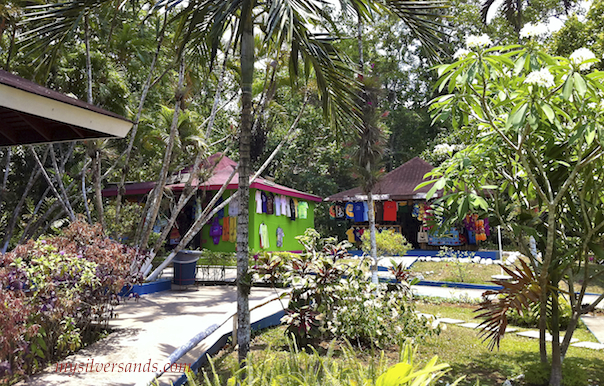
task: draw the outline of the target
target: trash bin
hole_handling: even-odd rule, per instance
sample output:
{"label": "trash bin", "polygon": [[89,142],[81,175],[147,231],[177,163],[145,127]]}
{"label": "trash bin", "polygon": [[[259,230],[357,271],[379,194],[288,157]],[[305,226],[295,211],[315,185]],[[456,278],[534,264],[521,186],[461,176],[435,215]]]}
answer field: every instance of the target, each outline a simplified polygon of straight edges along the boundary
{"label": "trash bin", "polygon": [[192,253],[189,251],[179,251],[172,261],[174,270],[173,283],[177,285],[190,285],[195,284],[197,261],[199,257],[197,253]]}

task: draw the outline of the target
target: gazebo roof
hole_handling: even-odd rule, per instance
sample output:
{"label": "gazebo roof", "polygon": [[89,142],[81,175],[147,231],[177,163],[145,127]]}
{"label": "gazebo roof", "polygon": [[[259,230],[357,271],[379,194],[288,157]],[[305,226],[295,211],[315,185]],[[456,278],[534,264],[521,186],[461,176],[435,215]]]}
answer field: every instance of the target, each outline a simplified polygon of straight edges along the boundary
{"label": "gazebo roof", "polygon": [[[418,157],[415,157],[387,174],[377,183],[372,192],[374,196],[381,200],[399,200],[422,199],[426,199],[426,194],[432,186],[428,185],[416,190],[414,189],[421,183],[428,180],[423,177],[434,168],[432,165]],[[356,187],[327,197],[324,201],[365,201],[367,198],[360,187]],[[439,192],[434,196],[439,196]]]}
{"label": "gazebo roof", "polygon": [[[207,158],[203,163],[204,167],[208,169],[214,168],[213,174],[203,183],[198,188],[211,191],[219,190],[228,179],[232,172],[237,166],[236,162],[225,156],[221,153],[216,153]],[[249,187],[269,192],[316,202],[321,202],[322,198],[318,196],[281,185],[259,176]],[[191,167],[187,167],[171,177],[173,183],[166,185],[166,188],[179,192],[183,190],[190,175]],[[154,182],[139,182],[125,185],[126,195],[134,195],[145,194],[152,190],[155,184]],[[117,186],[111,186],[103,190],[103,196],[117,196]],[[238,173],[235,173],[226,189],[238,189]],[[198,184],[196,180],[193,180],[192,185]]]}
{"label": "gazebo roof", "polygon": [[0,69],[0,146],[6,146],[81,140],[115,137],[124,138],[132,126],[132,122],[116,114],[41,86],[35,83]]}

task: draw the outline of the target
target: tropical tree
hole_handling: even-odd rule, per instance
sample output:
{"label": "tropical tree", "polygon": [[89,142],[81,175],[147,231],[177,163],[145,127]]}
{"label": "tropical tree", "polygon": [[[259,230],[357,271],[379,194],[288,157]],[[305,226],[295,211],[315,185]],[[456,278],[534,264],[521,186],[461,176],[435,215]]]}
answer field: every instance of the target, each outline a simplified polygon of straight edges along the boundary
{"label": "tropical tree", "polygon": [[[468,38],[468,50],[458,52],[456,63],[437,67],[440,77],[437,88],[446,93],[433,101],[435,119],[449,119],[456,130],[469,139],[467,147],[454,154],[432,173],[436,180],[429,195],[442,188],[448,193],[441,201],[448,215],[445,223],[454,223],[471,211],[486,211],[514,237],[518,248],[531,262],[508,272],[515,280],[513,284],[500,282],[504,289],[493,293],[500,296],[483,304],[481,316],[486,317],[484,333],[491,338],[491,347],[498,345],[507,324],[506,310],[514,308],[519,309],[535,302],[539,303],[540,355],[543,365],[549,363],[546,341],[548,329],[552,336],[550,385],[559,386],[562,381],[561,366],[580,316],[595,309],[604,294],[589,304],[585,297],[586,288],[594,278],[604,274],[598,264],[604,257],[601,244],[604,239],[604,216],[600,210],[604,197],[604,157],[603,72],[590,70],[597,61],[594,54],[585,48],[579,49],[566,58],[549,56],[530,40],[523,46],[489,47],[490,41],[487,36]],[[562,340],[560,334],[560,298],[563,294],[573,309],[571,321]]]}

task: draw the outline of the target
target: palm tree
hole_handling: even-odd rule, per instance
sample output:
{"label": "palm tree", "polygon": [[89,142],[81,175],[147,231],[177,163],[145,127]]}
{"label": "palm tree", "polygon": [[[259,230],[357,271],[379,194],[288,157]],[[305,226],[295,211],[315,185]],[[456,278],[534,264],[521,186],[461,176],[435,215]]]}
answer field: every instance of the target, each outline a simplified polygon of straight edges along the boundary
{"label": "palm tree", "polygon": [[[213,65],[225,33],[234,28],[240,59],[241,87],[241,118],[239,132],[239,212],[237,234],[237,271],[239,360],[242,364],[249,350],[250,328],[248,297],[251,285],[248,273],[248,219],[249,181],[251,169],[250,154],[250,141],[253,122],[252,89],[255,59],[254,44],[256,34],[261,34],[268,51],[276,53],[285,50],[290,50],[289,69],[292,82],[301,77],[315,77],[325,116],[336,126],[362,128],[362,114],[356,106],[360,84],[349,75],[354,71],[353,65],[334,48],[332,39],[328,34],[312,32],[313,28],[321,27],[321,22],[330,20],[328,13],[323,9],[325,2],[321,0],[268,0],[261,2],[253,0],[190,0],[185,8],[181,10],[178,19],[182,50],[192,50],[208,59],[209,67]],[[339,0],[344,11],[354,9],[364,19],[369,20],[374,12],[393,12],[404,20],[412,34],[421,40],[424,50],[436,54],[439,50],[440,24],[436,21],[446,4],[441,0],[414,1],[410,0],[387,0],[383,2],[368,0]],[[58,41],[55,31],[69,31],[69,26],[88,8],[99,7],[113,0],[89,0],[85,2],[73,0],[64,3],[48,6],[46,16],[52,14],[54,18],[48,21],[48,29],[36,33],[54,36],[54,41]],[[183,0],[160,0],[154,9],[170,9],[180,4]],[[57,10],[63,10],[64,18],[57,18]]]}

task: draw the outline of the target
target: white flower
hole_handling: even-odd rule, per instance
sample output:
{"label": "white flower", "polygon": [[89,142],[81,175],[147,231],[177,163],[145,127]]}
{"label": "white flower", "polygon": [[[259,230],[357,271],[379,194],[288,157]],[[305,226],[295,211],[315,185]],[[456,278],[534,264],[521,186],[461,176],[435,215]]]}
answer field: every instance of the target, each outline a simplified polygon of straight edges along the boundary
{"label": "white flower", "polygon": [[434,149],[434,153],[437,155],[446,155],[452,153],[454,149],[454,147],[448,144],[437,144]]}
{"label": "white flower", "polygon": [[466,38],[466,46],[469,48],[488,46],[490,46],[492,43],[491,39],[485,34],[479,36],[473,35],[471,35]]}
{"label": "white flower", "polygon": [[579,71],[587,70],[593,66],[594,62],[586,63],[582,63],[588,60],[597,58],[593,52],[586,48],[579,48],[572,53],[569,58],[571,62],[574,66],[579,66]]}
{"label": "white flower", "polygon": [[554,77],[547,68],[543,68],[543,69],[529,73],[524,81],[524,83],[530,84],[534,84],[540,86],[548,88],[554,86]]}
{"label": "white flower", "polygon": [[528,38],[537,37],[541,35],[544,35],[548,33],[548,29],[546,25],[542,23],[535,24],[529,23],[528,23],[520,30],[520,34],[519,32],[521,38]]}
{"label": "white flower", "polygon": [[468,50],[463,48],[460,48],[454,53],[453,58],[456,59],[460,59],[464,58],[469,54],[472,52]]}

